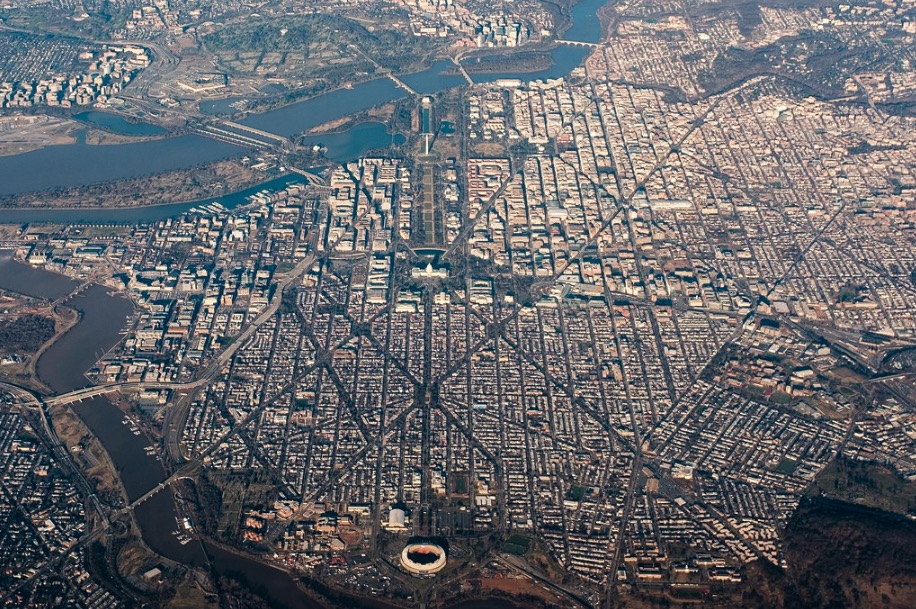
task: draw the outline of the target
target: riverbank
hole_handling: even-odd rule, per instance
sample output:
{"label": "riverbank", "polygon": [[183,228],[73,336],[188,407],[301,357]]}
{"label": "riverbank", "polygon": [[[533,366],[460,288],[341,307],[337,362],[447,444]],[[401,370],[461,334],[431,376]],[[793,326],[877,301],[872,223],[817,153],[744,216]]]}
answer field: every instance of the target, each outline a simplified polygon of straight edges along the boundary
{"label": "riverbank", "polygon": [[81,124],[67,118],[45,115],[14,114],[10,116],[0,116],[0,157],[11,156],[22,154],[43,148],[49,145],[65,145],[76,144],[79,140],[75,133],[81,129]]}
{"label": "riverbank", "polygon": [[66,407],[53,407],[48,409],[48,415],[55,432],[71,455],[72,459],[90,482],[94,484],[96,493],[102,504],[117,507],[124,504],[125,492],[118,477],[117,469],[110,456],[101,443],[79,417]]}
{"label": "riverbank", "polygon": [[55,322],[55,334],[36,351],[32,356],[26,369],[26,373],[31,383],[40,393],[45,394],[50,393],[50,388],[43,383],[37,373],[37,363],[47,350],[70,331],[80,320],[80,316],[78,311],[62,306],[52,306],[51,315]]}
{"label": "riverbank", "polygon": [[[204,545],[214,578],[225,577],[235,580],[265,600],[273,607],[285,609],[330,609],[338,607],[346,607],[350,609],[404,609],[416,606],[414,601],[400,603],[389,599],[356,595],[304,576],[299,576],[282,567],[265,562],[259,558],[247,555],[237,549],[212,541],[205,541]],[[544,607],[545,599],[529,594],[530,590],[523,585],[513,588],[508,584],[502,587],[490,581],[484,590],[475,594],[468,594],[457,603],[437,602],[433,605],[439,609],[516,609]],[[514,590],[520,590],[528,604],[519,604],[507,597]]]}
{"label": "riverbank", "polygon": [[0,197],[0,209],[65,209],[69,210],[154,208],[160,206],[222,197],[269,180],[263,172],[251,169],[250,165],[236,159],[214,162],[197,168],[171,172],[123,181],[116,184],[108,183],[31,193],[24,195],[10,195]]}
{"label": "riverbank", "polygon": [[290,173],[265,181],[261,181],[243,190],[227,194],[208,197],[200,200],[171,203],[158,203],[154,205],[126,206],[114,209],[100,208],[0,208],[0,224],[16,225],[29,223],[40,224],[75,224],[98,225],[152,223],[176,216],[202,205],[218,202],[226,208],[231,209],[246,203],[248,197],[262,190],[278,190],[294,183],[302,184],[306,181],[304,176],[296,173]]}
{"label": "riverbank", "polygon": [[[279,607],[311,607],[302,595],[299,578],[264,562],[265,554],[249,557],[221,548],[211,549],[195,540],[188,541],[190,526],[184,524],[186,501],[176,495],[183,492],[178,486],[162,485],[167,475],[150,439],[124,419],[124,412],[102,396],[72,406],[73,410],[109,455],[128,501],[146,496],[151,489],[162,489],[135,507],[133,514],[145,544],[163,556],[193,567],[210,566],[215,580],[224,577],[245,582],[249,588],[275,598],[272,604]],[[55,392],[64,393],[87,383],[85,365],[98,359],[100,349],[108,349],[117,342],[122,325],[116,322],[125,318],[123,297],[92,288],[67,302],[84,313],[79,323],[40,359],[38,370]],[[358,92],[349,91],[343,98],[322,98],[318,105],[297,105],[284,112],[250,118],[250,125],[277,133],[302,133],[296,129],[324,117],[339,118],[343,110],[337,103],[347,103],[350,110],[375,101],[362,95],[368,91],[400,99],[406,96],[387,79],[380,79]],[[409,85],[419,91],[451,85],[458,79],[442,74],[441,65],[425,74],[411,78]],[[575,67],[586,50],[563,48],[556,52],[567,63],[554,62],[548,73],[560,75],[569,66]],[[388,609],[394,606],[388,602],[342,596],[334,600],[335,606],[354,606],[357,601],[377,609]],[[472,601],[459,605],[464,609],[516,609],[516,604],[490,600]],[[345,588],[348,577],[360,577],[358,570],[343,576],[325,569],[319,572],[324,579]],[[381,123],[369,123],[365,132],[391,137]],[[61,222],[67,210],[48,210],[53,221]],[[425,589],[447,582],[441,578],[424,582]],[[136,214],[146,213],[149,208],[142,207],[123,210]],[[159,206],[169,213],[177,212],[181,205]],[[457,567],[454,577],[461,578],[468,573]],[[284,280],[276,290],[280,294],[288,282]],[[241,543],[239,537],[232,537],[231,543]],[[370,554],[369,559],[383,557],[379,554]],[[364,147],[366,142],[357,141],[355,146]],[[75,211],[81,215],[96,210]],[[97,210],[108,215],[114,211]],[[256,121],[269,123],[261,127]],[[349,155],[361,148],[354,147]]]}
{"label": "riverbank", "polygon": [[85,145],[102,146],[153,141],[170,137],[168,133],[158,135],[136,136],[124,135],[98,128],[89,128],[86,132],[84,138]]}
{"label": "riverbank", "polygon": [[82,107],[70,108],[36,106],[17,110],[15,114],[0,117],[0,157],[22,154],[49,147],[75,144],[96,145],[112,145],[145,142],[174,136],[176,130],[185,125],[187,121],[179,122],[171,120],[169,125],[159,125],[141,120],[132,115],[119,112],[113,109],[108,111],[86,110]]}
{"label": "riverbank", "polygon": [[[77,186],[102,185],[180,170],[187,170],[216,161],[241,158],[245,148],[191,134],[142,142],[94,146],[85,143],[60,146],[50,146],[24,154],[0,158],[0,196],[20,196],[30,193],[48,193]],[[249,114],[238,123],[285,137],[295,137],[319,125],[357,114],[407,97],[408,93],[386,77],[378,77],[347,88],[341,88],[257,114]],[[560,45],[550,51],[551,67],[535,72],[497,72],[485,74],[474,80],[486,83],[508,78],[525,81],[563,77],[580,64],[590,49]],[[430,94],[467,84],[463,77],[445,72],[455,65],[449,60],[435,61],[426,71],[397,76],[419,94]],[[352,160],[346,156],[367,148],[349,140],[338,154],[329,150],[328,158]],[[602,0],[583,0],[585,9]],[[48,167],[56,167],[55,173],[44,171]],[[580,10],[578,4],[573,9],[574,15]]]}
{"label": "riverbank", "polygon": [[152,137],[168,135],[170,129],[141,120],[134,116],[114,111],[101,111],[91,110],[73,114],[73,119],[81,123],[106,133],[119,135],[129,138],[133,137],[137,138]]}
{"label": "riverbank", "polygon": [[386,119],[390,119],[396,107],[396,102],[388,102],[369,109],[363,112],[335,119],[315,126],[305,131],[304,136],[342,133],[362,123],[371,122],[378,122],[385,123]]}
{"label": "riverbank", "polygon": [[21,139],[7,139],[0,142],[0,157],[14,156],[40,150],[48,146],[63,146],[77,144],[80,139],[74,135],[72,130],[68,130],[51,136],[49,140],[40,142]]}
{"label": "riverbank", "polygon": [[[549,69],[554,64],[548,51],[539,51],[533,50],[518,53],[507,56],[501,55],[487,54],[476,56],[467,56],[462,62],[462,67],[472,76],[486,74],[499,74],[508,72],[521,73],[531,73]],[[454,73],[458,73],[458,69],[454,67]]]}

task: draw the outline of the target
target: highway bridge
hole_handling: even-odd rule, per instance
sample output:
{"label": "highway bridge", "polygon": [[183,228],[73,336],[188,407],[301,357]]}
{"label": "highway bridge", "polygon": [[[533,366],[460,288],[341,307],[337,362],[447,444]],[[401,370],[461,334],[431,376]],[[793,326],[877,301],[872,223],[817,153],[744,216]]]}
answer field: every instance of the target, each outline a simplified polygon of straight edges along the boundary
{"label": "highway bridge", "polygon": [[95,284],[90,281],[85,281],[76,287],[76,288],[50,303],[52,308],[62,304],[79,295],[79,294]]}
{"label": "highway bridge", "polygon": [[357,53],[363,57],[373,65],[379,73],[393,81],[398,87],[402,88],[412,95],[417,95],[417,92],[401,80],[389,69],[384,67],[367,54],[361,49],[351,44],[350,47]]}
{"label": "highway bridge", "polygon": [[[114,383],[88,387],[44,399],[23,388],[8,383],[0,383],[0,390],[12,394],[20,404],[33,408],[40,417],[46,434],[50,438],[59,458],[70,464],[66,449],[57,437],[47,418],[47,407],[70,404],[83,400],[116,392],[125,392],[149,389],[167,389],[175,391],[196,389],[212,381],[240,348],[244,346],[252,335],[277,312],[282,301],[282,295],[285,289],[299,280],[316,263],[317,255],[311,254],[299,262],[293,269],[277,275],[278,280],[277,287],[269,303],[260,313],[236,338],[233,342],[204,368],[199,371],[196,380],[188,382],[136,382]],[[196,459],[187,463],[168,478],[115,514],[131,510],[177,480],[193,472],[210,453],[218,449],[221,442],[217,441],[206,451]],[[169,444],[178,442],[177,421],[169,417],[164,426],[164,434]],[[72,466],[74,474],[86,489],[87,496],[92,494],[91,488],[76,467]],[[177,450],[170,446],[171,454],[179,454]],[[98,505],[103,521],[105,516]]]}
{"label": "highway bridge", "polygon": [[286,137],[229,120],[216,119],[201,123],[193,127],[194,132],[200,135],[235,145],[248,148],[263,149],[279,146],[284,147],[290,147],[292,142]]}
{"label": "highway bridge", "polygon": [[460,73],[465,79],[469,85],[473,85],[474,82],[464,66],[461,63],[459,57],[452,57],[452,61],[455,65]]}
{"label": "highway bridge", "polygon": [[113,517],[119,516],[121,514],[133,510],[159,492],[169,486],[173,482],[180,478],[179,477],[173,476],[164,480],[123,508],[115,511]]}
{"label": "highway bridge", "polygon": [[241,131],[258,136],[267,140],[271,140],[277,143],[285,145],[289,143],[288,138],[269,132],[251,127],[232,121],[225,121],[221,124],[235,130]]}
{"label": "highway bridge", "polygon": [[206,123],[193,128],[195,132],[200,135],[246,148],[264,149],[279,146],[287,147],[291,144],[290,140],[281,136],[252,128],[229,121]]}
{"label": "highway bridge", "polygon": [[412,95],[417,95],[417,92],[391,72],[392,71],[387,71],[385,75],[395,83],[399,87],[405,90]]}
{"label": "highway bridge", "polygon": [[71,404],[92,398],[117,392],[128,392],[154,389],[189,390],[199,387],[206,383],[210,379],[203,379],[185,383],[155,382],[114,383],[88,387],[45,399],[44,403],[50,406],[59,406]]}
{"label": "highway bridge", "polygon": [[212,125],[204,125],[193,129],[193,132],[204,137],[245,148],[261,149],[270,148],[271,144],[252,138],[224,130]]}
{"label": "highway bridge", "polygon": [[305,170],[294,167],[286,167],[291,171],[305,177],[309,184],[315,186],[327,186],[326,180],[319,175]]}

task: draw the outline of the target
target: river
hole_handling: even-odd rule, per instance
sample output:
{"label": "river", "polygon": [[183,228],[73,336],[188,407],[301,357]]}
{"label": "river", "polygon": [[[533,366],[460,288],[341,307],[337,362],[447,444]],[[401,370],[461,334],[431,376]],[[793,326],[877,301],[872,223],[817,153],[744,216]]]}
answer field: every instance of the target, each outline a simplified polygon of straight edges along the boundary
{"label": "river", "polygon": [[157,222],[187,212],[192,208],[211,203],[218,202],[228,209],[244,204],[249,196],[264,189],[279,190],[291,183],[304,183],[305,177],[293,173],[266,181],[244,190],[224,195],[211,197],[197,201],[148,206],[115,208],[0,208],[0,224],[48,223],[115,224],[133,224]]}
{"label": "river", "polygon": [[[117,180],[193,166],[241,153],[237,147],[196,136],[184,136],[147,142],[101,146],[76,145],[50,147],[21,155],[0,158],[0,195]],[[293,579],[283,571],[217,547],[195,543],[180,544],[175,535],[177,508],[170,488],[154,495],[134,510],[144,541],[154,550],[175,561],[200,566],[208,563],[217,573],[254,582],[274,606],[289,608],[313,609],[318,606],[297,587]],[[81,313],[80,322],[50,347],[36,365],[40,378],[59,394],[87,386],[86,369],[121,339],[121,332],[133,310],[131,301],[94,284],[66,302]],[[133,434],[121,410],[102,396],[73,405],[74,411],[101,441],[119,472],[129,501],[145,494],[167,477],[162,464],[145,450],[152,445],[147,436]],[[285,135],[295,135],[312,127],[405,96],[389,79],[380,79],[247,118],[243,123]],[[203,202],[188,202],[150,208],[111,210],[0,210],[0,222],[150,222],[175,215]],[[0,253],[0,288],[44,298],[60,298],[71,292],[76,284],[72,280],[13,261]],[[356,157],[368,139],[374,148],[388,145],[392,137],[379,123],[354,126],[350,133],[328,134],[320,139],[344,150],[342,156]],[[563,76],[580,63],[589,50],[561,45],[550,54],[554,62],[550,68],[535,73],[474,75],[475,80],[489,82],[503,77],[530,80]],[[605,0],[583,0],[572,8],[573,24],[565,38],[596,43],[601,34],[595,14]],[[421,92],[430,93],[462,84],[457,76],[441,73],[450,66],[440,61],[421,73],[404,76],[404,81]],[[460,603],[455,609],[515,609],[515,604],[499,599]],[[228,208],[244,199],[245,191],[219,199]],[[113,121],[108,128],[128,126]],[[109,119],[93,116],[96,121]],[[120,325],[111,320],[125,320]]]}
{"label": "river", "polygon": [[[217,574],[238,579],[269,600],[274,606],[291,609],[324,609],[301,590],[287,572],[215,546],[195,541],[182,545],[175,534],[178,514],[173,493],[171,488],[159,492],[136,507],[134,513],[145,543],[162,556],[180,563],[201,567],[210,566]],[[38,375],[56,394],[65,393],[90,385],[85,373],[94,362],[120,340],[122,331],[134,308],[129,300],[100,285],[91,285],[66,301],[65,305],[81,312],[79,322],[45,351],[37,364]],[[104,446],[117,470],[129,502],[139,498],[168,477],[161,462],[146,451],[153,445],[144,434],[136,435],[125,422],[124,413],[105,397],[94,397],[72,405],[73,410]],[[80,285],[69,278],[15,261],[10,252],[0,251],[0,288],[38,298],[61,299]]]}
{"label": "river", "polygon": [[604,36],[603,28],[597,13],[607,4],[609,0],[580,0],[573,5],[570,12],[571,26],[563,33],[563,39],[573,41],[593,43],[600,43]]}
{"label": "river", "polygon": [[[0,196],[109,182],[192,167],[226,158],[240,156],[246,152],[243,148],[195,135],[183,136],[124,144],[96,145],[81,143],[53,146],[18,155],[0,157]],[[243,124],[286,136],[297,135],[326,122],[355,114],[381,104],[406,97],[406,93],[387,78],[380,78],[345,89],[341,89],[243,119]],[[581,63],[590,49],[561,45],[549,52],[553,63],[548,69],[525,73],[491,73],[473,75],[475,82],[492,82],[499,79],[539,80],[564,76]],[[332,160],[351,160],[369,148],[388,146],[391,136],[382,131],[356,127],[330,138],[323,138]],[[601,32],[596,13],[606,0],[581,0],[571,9],[572,25],[565,35],[568,39],[589,42],[600,41]],[[453,64],[440,60],[422,72],[402,75],[403,80],[421,93],[433,93],[464,84],[460,76],[445,73]],[[87,122],[95,122],[115,131],[140,133],[153,125],[134,124],[110,114],[92,112],[81,115]]]}
{"label": "river", "polygon": [[54,300],[71,292],[77,286],[76,282],[64,276],[43,271],[15,261],[10,251],[0,251],[0,288],[29,296]]}
{"label": "river", "polygon": [[[298,587],[295,581],[284,571],[212,545],[195,542],[182,545],[175,534],[178,514],[174,496],[171,488],[158,492],[134,510],[145,543],[161,555],[180,563],[202,567],[209,565],[217,574],[238,579],[266,597],[276,607],[292,609],[323,609]],[[121,339],[121,333],[133,311],[133,305],[129,300],[103,286],[91,285],[64,302],[81,313],[79,322],[45,351],[37,364],[38,376],[56,393],[66,393],[90,384],[85,374],[90,366]],[[128,501],[133,501],[166,479],[167,475],[160,461],[146,450],[154,445],[144,434],[136,435],[125,422],[124,413],[105,397],[94,397],[72,405],[73,410],[104,446],[117,470]],[[71,293],[79,284],[64,276],[14,261],[10,252],[0,252],[0,288],[40,298],[59,299]],[[476,601],[458,605],[458,609],[517,609],[511,603],[497,599],[493,601]]]}
{"label": "river", "polygon": [[192,167],[240,155],[241,149],[228,144],[193,135],[124,144],[92,145],[83,143],[50,146],[37,150],[17,155],[0,157],[0,195],[10,195],[68,187],[110,182]]}
{"label": "river", "polygon": [[95,111],[89,111],[74,115],[74,119],[92,126],[98,127],[123,135],[148,137],[153,136],[164,135],[168,132],[165,128],[145,122],[130,122],[120,115],[105,112]]}
{"label": "river", "polygon": [[[133,310],[132,302],[101,285],[91,285],[66,301],[65,305],[80,311],[80,321],[46,350],[37,363],[38,377],[56,393],[66,393],[90,385],[85,373],[91,365],[121,339],[121,332]],[[73,410],[104,446],[115,465],[129,501],[140,497],[167,477],[160,461],[145,451],[152,443],[143,435],[136,436],[124,422],[124,413],[105,397],[94,397],[72,405]],[[136,511],[145,540],[158,551],[176,561],[203,564],[203,555],[198,544],[181,545],[171,531],[176,529],[174,502],[168,490],[153,496]],[[72,292],[79,284],[66,277],[14,261],[9,252],[0,252],[0,288],[35,297],[59,299]]]}

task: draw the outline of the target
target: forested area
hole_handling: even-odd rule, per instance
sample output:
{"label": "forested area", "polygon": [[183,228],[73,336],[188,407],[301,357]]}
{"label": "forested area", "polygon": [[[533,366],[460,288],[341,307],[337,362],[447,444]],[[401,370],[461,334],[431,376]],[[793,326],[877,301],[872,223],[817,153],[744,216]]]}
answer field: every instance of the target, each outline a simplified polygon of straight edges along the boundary
{"label": "forested area", "polygon": [[52,318],[36,314],[30,314],[6,321],[0,321],[0,352],[35,352],[47,341],[55,335],[55,322]]}

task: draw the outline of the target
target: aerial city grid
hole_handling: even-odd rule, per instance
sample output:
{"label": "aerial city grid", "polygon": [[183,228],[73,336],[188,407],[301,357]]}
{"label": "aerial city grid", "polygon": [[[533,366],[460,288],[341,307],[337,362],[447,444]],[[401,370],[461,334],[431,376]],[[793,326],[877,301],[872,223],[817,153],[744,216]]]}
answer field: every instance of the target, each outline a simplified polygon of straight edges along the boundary
{"label": "aerial city grid", "polygon": [[0,7],[0,608],[429,608],[456,609],[716,607],[913,609],[916,596],[916,0],[830,0],[350,0],[346,1],[6,0]]}

